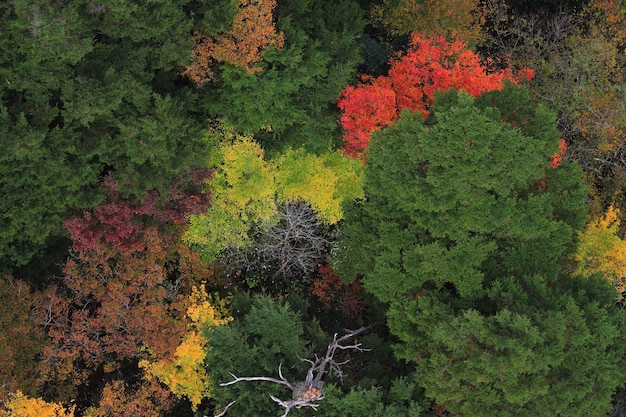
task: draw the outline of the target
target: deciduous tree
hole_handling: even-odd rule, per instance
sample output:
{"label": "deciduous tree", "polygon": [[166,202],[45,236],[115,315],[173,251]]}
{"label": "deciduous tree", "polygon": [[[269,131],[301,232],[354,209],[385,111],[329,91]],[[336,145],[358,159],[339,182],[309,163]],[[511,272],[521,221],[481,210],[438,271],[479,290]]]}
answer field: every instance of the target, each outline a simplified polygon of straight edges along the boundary
{"label": "deciduous tree", "polygon": [[515,75],[509,68],[490,73],[486,66],[475,53],[468,49],[466,43],[461,40],[449,42],[442,36],[427,37],[415,32],[412,37],[409,51],[391,59],[389,74],[375,78],[364,77],[363,82],[355,87],[349,86],[343,90],[337,104],[342,112],[340,122],[344,129],[344,151],[347,155],[356,156],[368,146],[370,134],[393,123],[405,109],[427,115],[435,97],[435,92],[456,89],[467,92],[475,97],[487,91],[503,89],[505,79],[514,82],[532,78],[533,72],[527,68]]}
{"label": "deciduous tree", "polygon": [[271,46],[278,50],[282,48],[285,40],[282,32],[278,32],[274,25],[273,11],[276,6],[276,0],[239,0],[231,29],[228,32],[214,35],[208,35],[201,31],[195,33],[194,38],[196,44],[192,51],[192,62],[183,73],[198,85],[201,86],[213,79],[215,75],[212,69],[216,62],[224,62],[243,69],[248,73],[252,73],[263,70],[257,63],[261,61],[263,51]]}
{"label": "deciduous tree", "polygon": [[40,398],[26,396],[20,391],[11,394],[7,400],[3,405],[3,409],[0,409],[0,415],[3,417],[74,417],[74,407],[66,408],[60,404],[47,402]]}

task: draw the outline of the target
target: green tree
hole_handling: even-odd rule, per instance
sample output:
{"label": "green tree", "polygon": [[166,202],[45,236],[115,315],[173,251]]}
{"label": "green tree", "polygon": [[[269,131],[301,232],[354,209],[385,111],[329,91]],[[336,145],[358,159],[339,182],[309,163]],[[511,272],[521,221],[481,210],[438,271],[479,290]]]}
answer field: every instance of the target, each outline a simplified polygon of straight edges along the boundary
{"label": "green tree", "polygon": [[0,30],[4,35],[0,41],[0,106],[1,166],[0,247],[5,265],[23,264],[44,247],[48,238],[62,235],[61,220],[74,210],[93,207],[102,199],[94,187],[104,173],[114,171],[124,195],[142,198],[150,189],[167,190],[176,175],[203,161],[203,126],[195,121],[199,116],[204,124],[206,115],[198,113],[194,89],[181,83],[178,74],[188,59],[193,42],[189,33],[195,26],[205,26],[212,21],[211,11],[221,13],[224,1],[217,2],[213,11],[208,3],[187,0],[167,1],[152,1],[149,8],[140,0],[121,2],[110,0],[88,3],[72,0],[62,4],[27,0],[7,3],[0,7]]}
{"label": "green tree", "polygon": [[427,395],[457,416],[530,416],[545,411],[545,415],[597,415],[606,409],[619,380],[622,316],[609,307],[615,296],[607,285],[595,278],[577,280],[560,274],[561,266],[574,248],[575,232],[583,227],[585,191],[581,186],[581,170],[567,161],[558,166],[550,163],[558,148],[559,136],[553,116],[542,107],[533,105],[526,90],[508,85],[504,90],[491,92],[474,99],[465,93],[451,92],[438,96],[429,119],[405,112],[394,125],[375,134],[366,159],[365,201],[355,206],[345,225],[346,240],[339,244],[335,256],[336,269],[346,277],[362,274],[365,289],[387,304],[389,330],[400,339],[395,353],[403,359],[416,361],[419,380]]}
{"label": "green tree", "polygon": [[298,147],[305,145],[307,150],[324,151],[339,140],[340,131],[336,123],[338,115],[334,102],[340,91],[353,78],[361,58],[357,38],[365,26],[364,13],[356,2],[349,0],[329,3],[321,0],[300,0],[279,3],[275,12],[277,20],[276,29],[284,34],[285,44],[279,51],[272,47],[263,52],[263,61],[258,64],[261,71],[250,74],[243,68],[224,63],[215,70],[219,80],[207,88],[205,106],[213,113],[225,117],[237,130],[246,134],[257,134],[267,148],[282,149],[287,146]]}

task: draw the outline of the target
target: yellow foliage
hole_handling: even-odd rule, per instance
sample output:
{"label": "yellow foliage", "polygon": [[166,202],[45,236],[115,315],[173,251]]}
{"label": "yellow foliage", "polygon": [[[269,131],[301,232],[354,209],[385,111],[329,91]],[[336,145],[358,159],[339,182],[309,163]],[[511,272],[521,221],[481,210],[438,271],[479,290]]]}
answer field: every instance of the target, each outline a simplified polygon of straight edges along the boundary
{"label": "yellow foliage", "polygon": [[626,278],[626,243],[618,236],[619,218],[619,211],[611,206],[605,215],[598,219],[592,220],[587,226],[586,230],[580,234],[579,246],[575,255],[577,266],[575,273],[579,275],[589,275],[598,272],[602,273],[607,279],[611,280],[621,293],[625,290],[624,285]]}
{"label": "yellow foliage", "polygon": [[276,160],[277,172],[276,177],[278,201],[285,203],[291,201],[307,201],[322,221],[328,224],[334,224],[343,218],[342,204],[344,200],[362,197],[362,186],[361,177],[358,173],[358,162],[343,156],[338,152],[331,152],[318,156],[301,150],[288,150]]}
{"label": "yellow foliage", "polygon": [[8,400],[5,405],[6,410],[0,410],[0,417],[74,417],[74,406],[67,409],[60,405],[55,403],[49,403],[39,398],[33,398],[23,395],[21,391],[17,391],[16,393],[10,395]]}
{"label": "yellow foliage", "polygon": [[358,161],[346,157],[338,151],[317,155],[308,153],[303,149],[289,150],[272,161],[265,160],[263,149],[251,138],[235,134],[228,127],[223,127],[222,139],[211,162],[216,173],[210,183],[214,201],[206,214],[190,217],[190,226],[185,236],[186,242],[197,245],[206,258],[212,259],[225,247],[245,247],[250,241],[248,232],[252,224],[262,222],[271,223],[277,213],[277,203],[304,201],[309,203],[321,221],[327,224],[334,224],[343,218],[342,202],[363,197],[362,166]]}
{"label": "yellow foliage", "polygon": [[220,304],[216,307],[208,301],[208,296],[204,287],[199,288],[194,287],[190,296],[191,305],[187,311],[187,316],[190,320],[189,330],[176,350],[174,359],[161,359],[155,362],[141,361],[138,365],[146,370],[146,377],[156,376],[163,384],[168,386],[172,393],[178,396],[186,396],[191,403],[194,412],[204,396],[209,396],[209,377],[203,365],[206,351],[209,347],[209,341],[202,336],[201,330],[203,326],[217,326],[225,324],[233,318],[226,316],[224,304]]}

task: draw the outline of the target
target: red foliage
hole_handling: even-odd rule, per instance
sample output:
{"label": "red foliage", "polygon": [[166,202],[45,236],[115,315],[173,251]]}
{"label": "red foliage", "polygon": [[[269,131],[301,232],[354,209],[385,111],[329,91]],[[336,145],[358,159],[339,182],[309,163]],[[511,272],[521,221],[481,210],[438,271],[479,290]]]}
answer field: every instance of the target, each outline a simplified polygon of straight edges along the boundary
{"label": "red foliage", "polygon": [[503,88],[505,79],[515,83],[533,78],[534,72],[529,69],[522,69],[516,76],[509,68],[490,73],[475,53],[469,50],[463,41],[448,42],[443,36],[433,37],[424,37],[414,32],[408,53],[399,53],[390,63],[391,67],[387,76],[381,76],[376,78],[362,77],[363,83],[355,87],[346,87],[336,103],[342,112],[340,122],[344,129],[344,153],[355,158],[368,144],[371,133],[393,123],[399,116],[402,110],[419,111],[425,116],[433,102],[435,91],[446,91],[452,88],[467,92],[475,97],[485,92]]}
{"label": "red foliage", "polygon": [[567,149],[567,145],[564,139],[560,139],[559,143],[559,147],[560,151],[557,153],[551,156],[550,165],[552,168],[556,168],[560,166],[562,164],[562,160],[566,153]]}
{"label": "red foliage", "polygon": [[320,278],[314,280],[312,288],[312,292],[322,303],[326,309],[339,312],[349,319],[355,319],[363,312],[364,308],[362,289],[361,282],[356,280],[349,284],[344,284],[335,273],[331,265],[327,264],[323,264],[318,267],[318,271]]}
{"label": "red foliage", "polygon": [[211,174],[209,169],[197,168],[185,176],[181,176],[172,184],[169,195],[164,196],[155,190],[148,193],[141,202],[131,201],[122,199],[113,176],[109,175],[103,180],[102,184],[108,197],[106,201],[91,211],[84,211],[82,216],[75,216],[65,221],[64,225],[70,234],[73,241],[73,249],[78,252],[93,248],[99,241],[105,241],[114,245],[119,251],[138,251],[142,250],[141,238],[147,225],[151,223],[158,225],[171,222],[179,224],[185,222],[188,215],[205,213],[210,201],[210,194],[202,192],[202,187]]}

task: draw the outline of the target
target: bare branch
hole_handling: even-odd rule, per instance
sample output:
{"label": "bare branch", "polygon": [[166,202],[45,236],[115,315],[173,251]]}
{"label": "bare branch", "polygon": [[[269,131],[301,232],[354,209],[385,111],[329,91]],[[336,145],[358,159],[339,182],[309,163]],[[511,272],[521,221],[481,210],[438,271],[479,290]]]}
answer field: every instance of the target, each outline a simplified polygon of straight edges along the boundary
{"label": "bare branch", "polygon": [[[295,407],[295,408],[310,407],[316,410],[319,405],[315,403],[308,399],[306,400],[290,400],[284,401],[274,396],[270,395],[270,398],[277,403],[286,408],[285,413],[280,417],[286,417],[290,410]],[[324,398],[323,397],[316,399],[316,400],[320,400]]]}
{"label": "bare branch", "polygon": [[325,356],[321,358],[316,357],[315,360],[299,358],[301,360],[310,364],[305,381],[297,382],[293,384],[286,379],[282,373],[282,363],[279,367],[278,372],[280,379],[269,377],[238,377],[231,373],[233,380],[225,383],[221,383],[220,386],[228,386],[243,381],[263,381],[270,382],[285,386],[292,391],[292,399],[284,401],[271,395],[271,399],[285,408],[285,412],[282,417],[286,417],[289,412],[292,408],[310,407],[316,409],[320,405],[316,403],[324,398],[322,387],[322,379],[328,368],[341,377],[342,375],[339,365],[350,362],[347,360],[339,363],[334,361],[334,355],[337,349],[346,350],[368,351],[370,349],[363,349],[361,343],[345,344],[349,339],[366,331],[368,327],[362,327],[355,330],[344,329],[345,334],[341,337],[335,334],[332,341],[328,346]]}
{"label": "bare branch", "polygon": [[334,335],[332,343],[328,346],[326,354],[315,367],[309,370],[309,374],[316,374],[312,381],[313,385],[320,383],[322,378],[326,371],[327,366],[334,363],[334,354],[337,349],[344,350],[353,349],[351,350],[366,351],[370,349],[363,349],[361,343],[357,343],[352,345],[343,345],[342,343],[355,336],[364,332],[367,328],[365,326],[355,330],[350,330],[344,329],[347,333],[343,336],[337,339],[337,334]]}
{"label": "bare branch", "polygon": [[220,383],[220,386],[226,386],[234,384],[238,382],[245,381],[263,381],[275,383],[284,386],[293,391],[293,386],[282,374],[281,368],[282,364],[279,367],[279,375],[280,379],[269,377],[238,377],[232,373],[229,374],[233,377],[233,380],[225,383]]}
{"label": "bare branch", "polygon": [[[224,408],[222,412],[214,416],[215,417],[223,417],[226,413],[228,409],[229,408],[237,401],[233,400]],[[209,416],[205,416],[203,417],[207,417]]]}

